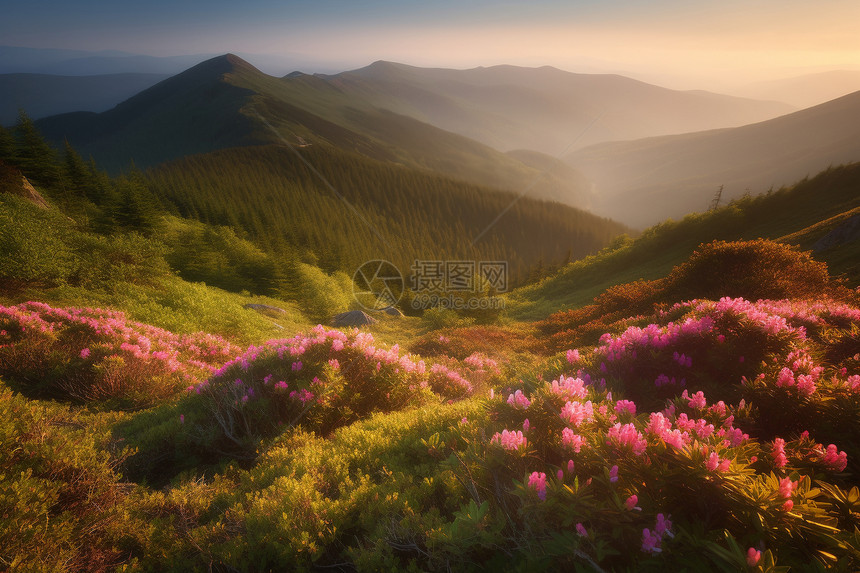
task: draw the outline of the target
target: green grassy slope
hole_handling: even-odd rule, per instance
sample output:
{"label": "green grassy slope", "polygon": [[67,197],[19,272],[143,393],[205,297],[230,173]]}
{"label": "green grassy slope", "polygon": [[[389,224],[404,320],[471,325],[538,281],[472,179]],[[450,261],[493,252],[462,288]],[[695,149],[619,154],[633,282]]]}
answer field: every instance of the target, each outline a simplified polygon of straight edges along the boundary
{"label": "green grassy slope", "polygon": [[[667,221],[646,230],[636,240],[618,240],[615,245],[596,256],[572,263],[550,278],[511,293],[510,306],[513,315],[523,319],[536,319],[560,309],[581,306],[610,286],[640,279],[654,279],[667,275],[670,270],[690,255],[699,244],[716,239],[731,240],[762,238],[776,239],[808,249],[821,237],[860,205],[860,164],[851,164],[830,169],[786,189],[760,196],[743,198],[712,212],[690,215],[679,221]],[[852,287],[860,284],[857,262],[857,241],[816,254],[816,258],[831,264],[831,274],[844,277]]]}
{"label": "green grassy slope", "polygon": [[596,211],[636,226],[651,225],[668,217],[676,217],[705,208],[719,187],[724,186],[723,199],[739,198],[746,192],[761,192],[769,188],[778,188],[831,166],[860,160],[860,127],[855,119],[860,111],[860,91],[820,105],[770,120],[734,128],[601,144],[573,152],[564,159],[595,183],[595,192],[601,199]]}
{"label": "green grassy slope", "polygon": [[[243,230],[256,242],[272,252],[311,251],[324,268],[345,270],[350,274],[367,260],[384,259],[395,263],[406,276],[414,260],[508,261],[512,281],[522,280],[534,265],[557,263],[596,252],[624,230],[622,226],[570,207],[514,195],[375,160],[319,144],[297,150],[279,146],[238,148],[182,159],[152,170],[148,177],[164,203],[176,205],[181,215]],[[295,155],[297,151],[334,188],[334,192]],[[485,228],[489,231],[471,244]]]}

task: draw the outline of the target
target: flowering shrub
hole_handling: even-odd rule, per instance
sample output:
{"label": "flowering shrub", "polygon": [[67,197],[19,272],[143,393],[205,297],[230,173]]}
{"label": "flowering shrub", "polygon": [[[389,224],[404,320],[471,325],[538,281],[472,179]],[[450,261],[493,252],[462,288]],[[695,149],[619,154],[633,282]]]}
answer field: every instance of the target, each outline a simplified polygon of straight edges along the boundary
{"label": "flowering shrub", "polygon": [[12,307],[0,306],[0,373],[24,393],[33,396],[68,398],[80,401],[108,402],[121,408],[138,408],[151,405],[175,394],[183,388],[207,378],[217,369],[217,365],[239,352],[239,348],[219,337],[203,333],[179,336],[165,330],[128,320],[123,313],[104,309],[54,308],[42,303],[28,302]]}
{"label": "flowering shrub", "polygon": [[[428,367],[423,360],[401,352],[397,345],[387,348],[377,346],[371,333],[354,330],[349,333],[317,326],[309,334],[300,334],[290,339],[270,340],[265,345],[252,347],[214,372],[211,378],[188,388],[191,398],[188,413],[197,419],[201,427],[186,430],[199,433],[204,446],[214,451],[229,452],[238,457],[253,457],[261,440],[298,425],[325,434],[375,412],[387,412],[418,406],[432,400],[462,398],[471,394],[472,387],[462,374],[440,363]],[[196,404],[203,404],[206,414],[202,418],[193,412]],[[215,427],[215,434],[205,428]]]}
{"label": "flowering shrub", "polygon": [[[0,400],[15,406],[0,435],[11,462],[0,461],[0,500],[23,534],[1,528],[4,564],[28,552],[52,566],[67,558],[80,569],[128,565],[145,569],[293,570],[351,568],[359,570],[709,570],[774,572],[792,569],[860,570],[860,491],[856,479],[860,444],[860,309],[834,300],[750,300],[726,297],[718,300],[698,299],[639,310],[632,316],[582,314],[595,333],[592,343],[543,352],[540,358],[522,356],[522,348],[480,348],[460,330],[436,334],[434,362],[378,344],[368,332],[316,329],[231,354],[226,343],[169,335],[104,311],[52,308],[34,303],[1,309],[0,356],[4,376],[34,394],[72,396],[65,382],[81,372],[98,388],[114,354],[125,361],[118,371],[149,384],[186,386],[180,398],[142,412],[100,412],[99,440],[90,440],[82,457],[73,447],[89,417],[38,422],[21,404],[41,405],[7,393]],[[152,487],[120,488],[118,469]],[[92,558],[78,549],[91,532],[95,540]],[[135,447],[138,453],[126,460],[117,443]],[[100,506],[112,506],[101,522]]]}
{"label": "flowering shrub", "polygon": [[[833,566],[833,554],[860,564],[860,552],[852,545],[850,528],[835,536],[828,523],[859,523],[845,507],[860,509],[860,497],[851,498],[838,486],[860,453],[860,373],[857,357],[843,355],[841,363],[822,365],[816,358],[835,330],[850,330],[860,324],[860,311],[846,304],[824,301],[759,301],[725,298],[718,301],[697,300],[661,309],[648,319],[633,317],[619,333],[602,335],[595,348],[566,352],[556,364],[562,373],[554,380],[535,382],[491,399],[490,428],[482,429],[472,424],[457,427],[463,449],[450,469],[473,484],[475,492],[489,492],[490,509],[518,519],[499,532],[498,545],[528,542],[558,567],[587,563],[611,570],[643,567],[651,559],[671,569],[717,568],[720,563],[743,569],[774,570],[778,554],[803,563],[814,558]],[[703,535],[722,544],[712,551],[706,543],[699,554],[690,549],[690,538]],[[609,551],[609,547],[639,548],[636,553]],[[506,479],[513,487],[498,490]],[[553,539],[543,546],[534,539]]]}

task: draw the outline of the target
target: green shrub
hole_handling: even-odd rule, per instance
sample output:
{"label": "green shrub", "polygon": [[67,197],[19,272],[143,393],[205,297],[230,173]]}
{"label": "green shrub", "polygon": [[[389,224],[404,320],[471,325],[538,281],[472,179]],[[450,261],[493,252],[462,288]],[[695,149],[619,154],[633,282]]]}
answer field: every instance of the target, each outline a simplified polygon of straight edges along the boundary
{"label": "green shrub", "polygon": [[13,393],[0,383],[0,476],[0,565],[11,570],[88,572],[113,570],[122,563],[127,563],[135,548],[129,538],[140,525],[128,516],[128,496],[132,488],[121,481],[117,468],[127,454],[112,445],[109,419],[77,414],[62,406],[33,402]]}

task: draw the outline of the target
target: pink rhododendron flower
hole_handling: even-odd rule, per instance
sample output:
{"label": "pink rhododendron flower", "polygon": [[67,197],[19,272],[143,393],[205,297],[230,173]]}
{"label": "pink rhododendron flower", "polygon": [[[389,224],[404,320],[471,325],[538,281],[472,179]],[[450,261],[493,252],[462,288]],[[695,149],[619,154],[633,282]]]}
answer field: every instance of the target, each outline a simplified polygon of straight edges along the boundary
{"label": "pink rhododendron flower", "polygon": [[536,490],[540,499],[545,501],[546,497],[546,474],[542,472],[533,472],[529,477],[528,486]]}
{"label": "pink rhododendron flower", "polygon": [[833,444],[828,445],[822,461],[827,468],[833,471],[841,472],[844,471],[847,466],[847,453],[843,451],[837,451],[837,447]]}
{"label": "pink rhododendron flower", "polygon": [[774,458],[774,463],[775,467],[779,468],[783,468],[787,463],[787,458],[784,449],[785,443],[784,439],[780,438],[775,438],[771,456]]}
{"label": "pink rhododendron flower", "polygon": [[649,529],[645,527],[642,534],[642,543],[641,548],[643,552],[655,554],[661,552],[660,543],[660,537],[655,533],[651,533]]}
{"label": "pink rhododendron flower", "polygon": [[747,564],[751,567],[755,567],[759,562],[761,558],[761,551],[757,550],[751,546],[748,550],[746,558]]}
{"label": "pink rhododendron flower", "polygon": [[564,428],[562,431],[562,445],[571,449],[576,453],[580,453],[582,447],[585,443],[585,439],[583,436],[575,434],[570,428]]}
{"label": "pink rhododendron flower", "polygon": [[85,359],[89,357],[91,352],[89,348],[85,348],[80,351],[80,358]]}
{"label": "pink rhododendron flower", "polygon": [[525,396],[521,390],[518,390],[508,396],[507,403],[515,408],[526,410],[530,405],[530,400]]}
{"label": "pink rhododendron flower", "polygon": [[621,414],[626,412],[635,417],[636,411],[636,405],[634,402],[627,400],[618,400],[615,405],[615,409],[616,413]]}
{"label": "pink rhododendron flower", "polygon": [[572,400],[583,399],[587,396],[587,391],[584,380],[577,378],[561,376],[558,380],[554,380],[551,384],[551,391],[555,394],[560,396],[566,400]]}
{"label": "pink rhododendron flower", "polygon": [[491,443],[497,444],[507,450],[514,451],[527,447],[527,438],[523,435],[522,431],[510,431],[506,429],[499,433],[495,433],[491,439]]}
{"label": "pink rhododendron flower", "polygon": [[592,402],[590,400],[584,403],[572,401],[566,403],[561,412],[561,418],[567,423],[573,426],[578,426],[584,422],[593,419],[594,413]]}
{"label": "pink rhododendron flower", "polygon": [[641,455],[646,451],[647,443],[641,433],[636,430],[634,424],[624,424],[616,423],[613,427],[609,429],[607,436],[607,443],[613,443],[617,446],[624,449],[630,449],[636,456]]}
{"label": "pink rhododendron flower", "polygon": [[797,482],[793,482],[789,477],[784,478],[780,479],[779,484],[779,493],[781,497],[786,498],[790,498],[794,489],[797,487]]}
{"label": "pink rhododendron flower", "polygon": [[689,398],[688,404],[691,408],[698,409],[702,409],[706,408],[707,404],[703,391],[699,391]]}
{"label": "pink rhododendron flower", "polygon": [[641,508],[637,506],[638,501],[638,497],[635,493],[625,500],[625,508],[630,511],[634,510],[641,511]]}
{"label": "pink rhododendron flower", "polygon": [[581,537],[588,537],[588,533],[586,529],[582,523],[576,523],[575,527],[577,534]]}

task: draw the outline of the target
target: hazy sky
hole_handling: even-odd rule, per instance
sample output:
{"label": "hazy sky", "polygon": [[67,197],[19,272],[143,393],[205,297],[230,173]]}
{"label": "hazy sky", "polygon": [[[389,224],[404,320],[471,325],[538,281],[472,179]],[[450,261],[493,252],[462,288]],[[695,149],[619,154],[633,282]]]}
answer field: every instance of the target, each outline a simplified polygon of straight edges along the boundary
{"label": "hazy sky", "polygon": [[150,0],[134,2],[123,0],[4,0],[0,22],[0,44],[26,47],[129,51],[159,56],[198,53],[293,54],[312,66],[324,64],[339,69],[357,68],[380,58],[417,65],[461,68],[506,63],[525,65],[552,65],[572,71],[616,71],[686,87],[706,87],[731,82],[782,77],[829,69],[860,69],[860,3],[856,0],[718,0],[534,0],[527,2],[448,0],[374,0],[366,3],[349,0]]}

